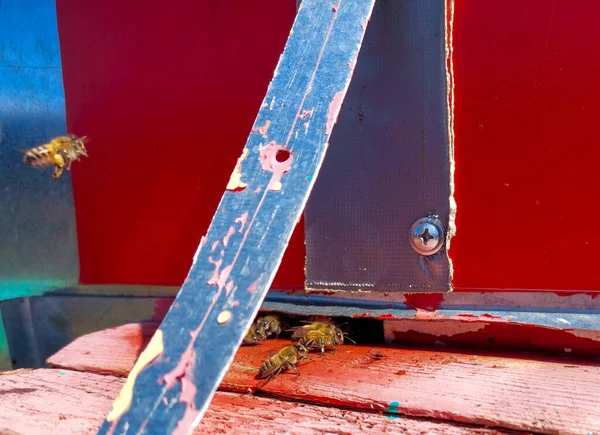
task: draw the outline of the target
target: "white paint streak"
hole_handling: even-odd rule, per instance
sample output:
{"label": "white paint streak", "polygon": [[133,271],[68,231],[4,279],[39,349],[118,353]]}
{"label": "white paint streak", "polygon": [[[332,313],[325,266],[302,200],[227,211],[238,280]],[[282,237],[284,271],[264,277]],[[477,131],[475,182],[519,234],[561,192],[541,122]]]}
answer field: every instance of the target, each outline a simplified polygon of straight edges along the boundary
{"label": "white paint streak", "polygon": [[462,322],[454,320],[442,320],[418,321],[407,319],[400,319],[398,320],[384,320],[384,337],[387,342],[393,341],[395,332],[403,333],[406,332],[413,332],[422,333],[438,337],[449,337],[460,334],[482,330],[487,326],[488,322]]}
{"label": "white paint streak", "polygon": [[448,145],[449,167],[449,215],[448,226],[446,234],[446,254],[448,258],[449,272],[449,287],[452,289],[453,272],[454,274],[453,263],[450,254],[451,239],[456,235],[456,221],[457,205],[454,197],[455,187],[454,179],[455,169],[454,146],[455,135],[454,134],[454,101],[453,58],[453,35],[454,13],[454,1],[451,1],[449,5],[446,3],[444,16],[445,20],[445,53],[447,101],[448,119]]}

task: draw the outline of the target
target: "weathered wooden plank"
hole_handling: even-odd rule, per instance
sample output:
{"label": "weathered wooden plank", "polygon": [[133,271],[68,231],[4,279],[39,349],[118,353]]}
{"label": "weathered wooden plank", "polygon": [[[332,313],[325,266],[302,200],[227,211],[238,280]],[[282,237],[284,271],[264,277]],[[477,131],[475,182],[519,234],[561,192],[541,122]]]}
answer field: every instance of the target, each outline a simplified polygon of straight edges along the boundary
{"label": "weathered wooden plank", "polygon": [[[344,345],[335,354],[311,355],[311,361],[300,364],[301,376],[283,374],[263,387],[263,391],[289,398],[367,410],[386,411],[393,410],[403,415],[440,418],[466,423],[545,433],[577,434],[600,433],[600,364],[594,361],[563,357],[545,357],[522,353],[502,354],[476,354],[457,351],[405,349],[394,347],[376,347],[385,356],[378,361],[368,357],[371,347]],[[61,367],[92,370],[96,367],[103,373],[122,374],[132,367],[141,348],[127,344],[144,342],[151,332],[136,325],[126,326],[82,337],[49,359],[49,364]],[[219,389],[242,392],[255,388],[261,382],[253,378],[263,361],[289,341],[269,340],[260,346],[241,347]]]}
{"label": "weathered wooden plank", "polygon": [[[396,416],[384,416],[374,413],[360,412],[293,402],[288,402],[242,394],[218,392],[199,426],[195,429],[194,434],[290,434],[321,434],[328,433],[345,434],[358,433],[367,434],[400,433],[411,435],[424,434],[484,434],[489,435],[505,433],[498,430],[460,426],[452,423],[400,418]],[[71,435],[93,433],[101,422],[103,415],[110,410],[111,399],[123,385],[124,378],[86,373],[47,369],[6,371],[0,378],[0,434],[22,435],[39,434],[52,434]]]}
{"label": "weathered wooden plank", "polygon": [[273,279],[293,230],[303,210],[325,155],[329,138],[344,99],[375,0],[305,0],[300,7],[289,38],[251,132],[207,233],[200,243],[189,274],[168,313],[134,368],[99,433],[186,434],[198,423],[233,358]]}

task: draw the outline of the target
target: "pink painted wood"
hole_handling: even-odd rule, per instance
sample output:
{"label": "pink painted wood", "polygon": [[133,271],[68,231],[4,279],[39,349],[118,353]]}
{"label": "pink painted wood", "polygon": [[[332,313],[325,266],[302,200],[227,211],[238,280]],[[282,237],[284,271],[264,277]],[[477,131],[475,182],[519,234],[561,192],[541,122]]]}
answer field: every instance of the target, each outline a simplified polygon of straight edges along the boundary
{"label": "pink painted wood", "polygon": [[[0,435],[42,435],[46,434],[77,435],[94,433],[111,406],[112,400],[124,383],[124,378],[88,373],[50,369],[22,370],[0,373]],[[193,434],[296,434],[300,435],[320,433],[343,434],[387,434],[400,433],[410,435],[426,434],[439,435],[451,434],[462,435],[472,434],[493,435],[506,433],[499,430],[461,426],[453,423],[384,417],[378,414],[283,401],[243,394],[217,392],[206,414]]]}
{"label": "pink painted wood", "polygon": [[[596,362],[566,357],[544,357],[528,353],[490,354],[453,351],[342,345],[336,353],[328,352],[324,357],[311,353],[311,360],[300,364],[301,377],[291,373],[284,373],[262,387],[262,391],[291,399],[375,411],[394,411],[406,415],[442,419],[471,424],[542,433],[580,434],[600,433],[600,367]],[[128,344],[144,342],[152,332],[137,325],[125,326],[81,337],[50,358],[47,362],[54,366],[122,375],[132,367],[141,348]],[[221,385],[220,390],[243,392],[255,390],[262,383],[254,378],[261,364],[274,352],[290,342],[283,340],[269,340],[259,346],[241,347]],[[368,356],[373,349],[384,355],[379,361]]]}

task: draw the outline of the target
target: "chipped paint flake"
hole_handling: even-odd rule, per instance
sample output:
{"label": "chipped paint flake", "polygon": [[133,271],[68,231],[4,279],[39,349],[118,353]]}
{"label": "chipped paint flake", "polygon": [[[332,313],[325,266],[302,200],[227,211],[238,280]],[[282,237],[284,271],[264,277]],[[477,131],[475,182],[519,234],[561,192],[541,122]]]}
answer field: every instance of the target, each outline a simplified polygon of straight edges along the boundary
{"label": "chipped paint flake", "polygon": [[[271,172],[273,173],[266,190],[281,190],[281,180],[284,173],[288,172],[291,168],[293,157],[292,153],[287,148],[273,141],[260,149],[260,162],[263,170]],[[282,161],[278,161],[283,159],[277,156],[282,152],[286,153],[286,159]]]}
{"label": "chipped paint flake", "polygon": [[209,262],[215,266],[213,273],[211,277],[207,283],[212,286],[217,285],[220,276],[220,272],[219,271],[222,264],[223,259],[220,259],[216,261],[211,258],[213,257],[209,257]]}
{"label": "chipped paint flake", "polygon": [[566,329],[565,332],[567,332],[579,338],[584,338],[592,340],[598,342],[600,342],[600,331],[594,330],[569,329]]}
{"label": "chipped paint flake", "polygon": [[248,289],[249,294],[250,293],[253,293],[255,291],[258,284],[258,283],[262,277],[262,275],[254,281],[250,286]]}
{"label": "chipped paint flake", "polygon": [[230,179],[226,187],[227,190],[234,191],[241,191],[247,187],[247,183],[244,183],[241,179],[242,175],[241,174],[241,167],[242,163],[248,155],[248,149],[244,147],[242,154],[238,159],[235,167],[230,177]]}
{"label": "chipped paint flake", "polygon": [[258,132],[262,137],[266,139],[267,137],[267,132],[271,124],[271,121],[267,119],[264,125],[260,127],[256,127],[252,128],[252,132]]}
{"label": "chipped paint flake", "polygon": [[216,283],[218,285],[219,289],[220,290],[225,287],[225,285],[228,279],[232,269],[233,265],[228,265],[220,272],[219,277]]}
{"label": "chipped paint flake", "polygon": [[157,329],[155,333],[145,349],[138,358],[118,396],[113,405],[112,409],[105,420],[112,422],[116,420],[128,410],[130,406],[136,379],[140,372],[158,356],[163,352],[163,335],[161,329]]}
{"label": "chipped paint flake", "polygon": [[440,320],[433,322],[417,322],[407,319],[400,319],[398,320],[386,320],[384,323],[384,330],[392,332],[399,332],[401,333],[410,331],[420,333],[427,334],[438,337],[450,337],[455,335],[478,331],[484,329],[488,323],[482,322],[459,322],[452,320]]}
{"label": "chipped paint flake", "polygon": [[232,225],[223,239],[223,243],[225,247],[227,247],[230,239],[231,237],[235,232],[235,229]]}
{"label": "chipped paint flake", "polygon": [[313,109],[308,110],[306,109],[302,111],[302,112],[299,116],[300,118],[305,119],[311,117],[313,113]]}
{"label": "chipped paint flake", "polygon": [[330,105],[327,113],[326,130],[326,134],[330,134],[337,120],[341,107],[344,97],[344,92],[339,90],[334,96]]}
{"label": "chipped paint flake", "polygon": [[240,223],[241,225],[240,230],[239,228],[239,233],[242,233],[244,228],[247,223],[248,218],[249,214],[248,212],[244,212],[240,217],[236,218],[234,222],[236,223]]}
{"label": "chipped paint flake", "polygon": [[226,291],[226,295],[229,296],[234,287],[234,282],[235,281],[231,280],[230,281],[229,280],[225,286]]}

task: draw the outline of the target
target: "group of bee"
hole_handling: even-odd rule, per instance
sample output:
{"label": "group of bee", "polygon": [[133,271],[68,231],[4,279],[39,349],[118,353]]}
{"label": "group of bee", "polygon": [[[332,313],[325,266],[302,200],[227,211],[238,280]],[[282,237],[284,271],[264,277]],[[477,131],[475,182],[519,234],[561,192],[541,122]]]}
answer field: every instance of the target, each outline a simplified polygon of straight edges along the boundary
{"label": "group of bee", "polygon": [[[345,339],[353,342],[341,328],[329,319],[319,319],[315,321],[304,321],[305,325],[297,326],[285,330],[291,332],[291,337],[293,344],[284,347],[265,361],[259,369],[258,378],[270,380],[283,371],[293,369],[296,373],[300,374],[296,366],[302,359],[308,359],[308,353],[314,349],[320,350],[323,356],[327,348],[331,348],[335,353],[338,345],[343,344]],[[279,316],[273,315],[266,315],[256,319],[247,332],[243,340],[242,345],[256,345],[271,337],[278,337],[284,330],[283,323]]]}
{"label": "group of bee", "polygon": [[49,142],[24,151],[24,162],[27,166],[39,168],[53,166],[52,182],[56,181],[61,175],[65,167],[69,172],[71,167],[72,162],[79,160],[81,156],[89,157],[88,156],[85,144],[89,139],[85,136],[81,137],[71,134],[55,137]]}

